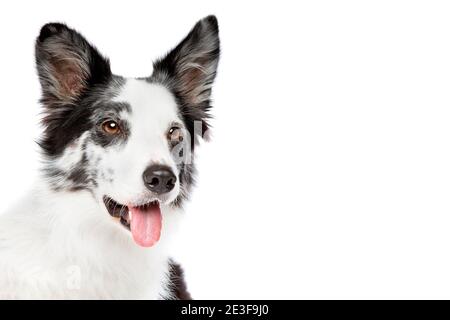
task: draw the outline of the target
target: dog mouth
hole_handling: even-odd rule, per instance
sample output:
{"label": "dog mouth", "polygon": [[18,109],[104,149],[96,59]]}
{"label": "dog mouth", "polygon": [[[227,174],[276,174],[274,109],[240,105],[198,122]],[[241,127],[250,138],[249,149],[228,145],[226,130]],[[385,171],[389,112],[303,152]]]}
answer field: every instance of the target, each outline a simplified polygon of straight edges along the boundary
{"label": "dog mouth", "polygon": [[105,196],[103,198],[105,206],[110,215],[115,218],[118,218],[120,223],[127,229],[131,231],[134,241],[139,245],[145,247],[150,247],[156,244],[160,239],[162,224],[162,217],[159,200],[154,200],[141,205],[129,205],[121,204],[109,197]]}

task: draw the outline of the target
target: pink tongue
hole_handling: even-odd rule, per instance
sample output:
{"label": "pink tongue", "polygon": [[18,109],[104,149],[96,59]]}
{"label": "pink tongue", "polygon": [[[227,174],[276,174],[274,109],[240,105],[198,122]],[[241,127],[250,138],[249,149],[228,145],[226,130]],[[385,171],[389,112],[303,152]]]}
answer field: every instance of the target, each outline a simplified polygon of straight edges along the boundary
{"label": "pink tongue", "polygon": [[159,241],[161,232],[162,224],[162,217],[159,205],[157,204],[151,204],[148,208],[144,209],[135,207],[128,206],[131,214],[131,224],[130,222],[131,231],[134,241],[139,245],[145,247],[150,247],[154,245]]}

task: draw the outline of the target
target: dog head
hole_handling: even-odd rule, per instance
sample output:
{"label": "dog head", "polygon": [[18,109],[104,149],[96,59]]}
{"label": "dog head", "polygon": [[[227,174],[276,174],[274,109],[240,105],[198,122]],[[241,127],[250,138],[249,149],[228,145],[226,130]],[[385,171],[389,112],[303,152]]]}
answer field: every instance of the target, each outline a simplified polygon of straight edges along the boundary
{"label": "dog head", "polygon": [[44,25],[36,42],[36,64],[42,88],[43,119],[44,133],[40,142],[45,158],[44,174],[53,189],[66,192],[89,191],[102,206],[125,227],[131,229],[134,240],[142,246],[151,246],[158,240],[161,229],[161,208],[168,206],[180,206],[188,194],[194,179],[193,150],[199,137],[203,136],[208,128],[211,87],[215,77],[220,52],[217,20],[213,15],[199,21],[185,38],[164,57],[155,62],[153,74],[147,78],[131,79],[113,75],[108,61],[79,33],[63,24],[53,23]]}

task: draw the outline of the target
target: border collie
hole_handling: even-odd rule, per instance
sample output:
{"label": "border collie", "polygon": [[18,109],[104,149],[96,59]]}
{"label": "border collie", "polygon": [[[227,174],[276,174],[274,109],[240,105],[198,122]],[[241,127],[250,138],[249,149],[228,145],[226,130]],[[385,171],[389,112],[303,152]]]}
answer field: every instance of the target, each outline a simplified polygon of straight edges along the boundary
{"label": "border collie", "polygon": [[35,46],[36,63],[42,89],[43,123],[44,131],[39,143],[42,150],[42,167],[37,183],[16,207],[0,216],[0,298],[15,299],[189,299],[180,267],[170,259],[169,243],[183,214],[183,203],[188,197],[194,181],[193,150],[208,129],[211,87],[215,78],[220,52],[217,19],[213,16],[208,16],[198,22],[190,32],[174,49],[154,63],[153,74],[146,78],[126,78],[112,74],[108,60],[78,32],[61,23],[51,23],[42,27]]}

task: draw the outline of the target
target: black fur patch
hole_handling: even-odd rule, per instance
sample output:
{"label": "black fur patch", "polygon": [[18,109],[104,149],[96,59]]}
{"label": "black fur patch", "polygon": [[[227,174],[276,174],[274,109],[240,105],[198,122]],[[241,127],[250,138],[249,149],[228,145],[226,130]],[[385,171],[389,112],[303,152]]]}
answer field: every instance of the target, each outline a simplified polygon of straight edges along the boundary
{"label": "black fur patch", "polygon": [[193,300],[189,292],[188,292],[186,283],[184,279],[184,273],[180,265],[171,260],[169,262],[170,274],[169,279],[170,277],[170,284],[169,288],[176,300]]}
{"label": "black fur patch", "polygon": [[37,39],[35,48],[36,54],[36,63],[43,94],[41,101],[44,106],[44,115],[43,119],[44,133],[39,143],[46,155],[52,157],[60,155],[66,146],[77,138],[91,127],[90,119],[92,114],[92,109],[87,106],[85,101],[90,100],[90,96],[100,88],[106,88],[113,78],[108,60],[104,57],[76,31],[61,23],[51,23],[43,26]]}

